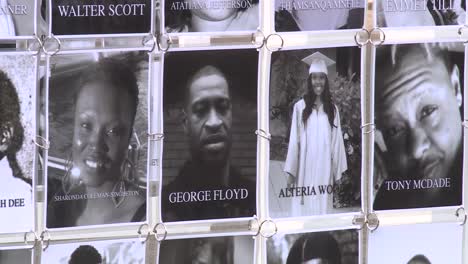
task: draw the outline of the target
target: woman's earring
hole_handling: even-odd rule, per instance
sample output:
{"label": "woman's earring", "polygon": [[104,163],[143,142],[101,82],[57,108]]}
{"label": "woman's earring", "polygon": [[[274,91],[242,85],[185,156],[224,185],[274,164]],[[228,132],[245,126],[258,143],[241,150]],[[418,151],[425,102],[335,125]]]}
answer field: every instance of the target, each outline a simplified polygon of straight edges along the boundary
{"label": "woman's earring", "polygon": [[67,158],[65,166],[65,173],[63,177],[61,182],[62,186],[62,191],[63,189],[64,194],[68,195],[74,187],[73,181],[71,178],[71,172],[73,167],[73,163],[71,157]]}
{"label": "woman's earring", "polygon": [[122,169],[121,176],[120,180],[114,186],[112,190],[112,192],[116,192],[117,194],[111,198],[116,208],[120,207],[121,204],[125,201],[126,195],[125,196],[126,188],[125,179],[129,179],[129,174],[131,174],[131,171],[133,167],[130,161],[126,158],[123,163]]}

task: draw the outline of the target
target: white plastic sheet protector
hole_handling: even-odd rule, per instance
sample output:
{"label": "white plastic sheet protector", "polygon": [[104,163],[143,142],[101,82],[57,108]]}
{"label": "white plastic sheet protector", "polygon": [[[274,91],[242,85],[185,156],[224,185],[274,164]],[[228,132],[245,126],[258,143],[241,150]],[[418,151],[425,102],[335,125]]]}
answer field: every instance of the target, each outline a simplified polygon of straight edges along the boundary
{"label": "white plastic sheet protector", "polygon": [[36,74],[37,58],[28,54],[1,54],[0,59],[1,94],[0,99],[1,116],[0,151],[1,158],[0,163],[0,171],[2,176],[0,180],[0,211],[3,216],[0,221],[0,232],[4,233],[25,232],[31,230],[34,224],[34,213],[33,184],[35,172],[35,154],[36,147],[34,143],[36,138],[36,89],[37,79]]}
{"label": "white plastic sheet protector", "polygon": [[50,59],[50,71],[48,91],[48,134],[51,144],[48,154],[47,179],[47,228],[56,228],[135,222],[143,222],[146,218],[146,206],[148,135],[148,57],[146,53],[136,51],[120,53],[94,53],[58,55]]}
{"label": "white plastic sheet protector", "polygon": [[371,234],[369,240],[369,263],[380,263],[384,264],[397,263],[427,263],[436,264],[449,263],[458,264],[462,263],[462,228],[459,224],[447,223],[437,223],[435,224],[405,225],[397,226],[389,226],[381,227]]}

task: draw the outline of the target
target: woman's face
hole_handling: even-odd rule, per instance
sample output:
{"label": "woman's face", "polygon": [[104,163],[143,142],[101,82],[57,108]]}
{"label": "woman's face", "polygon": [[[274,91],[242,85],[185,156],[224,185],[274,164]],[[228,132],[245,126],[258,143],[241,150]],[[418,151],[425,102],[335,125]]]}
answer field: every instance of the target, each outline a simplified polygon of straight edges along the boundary
{"label": "woman's face", "polygon": [[326,78],[327,78],[326,74],[322,73],[311,73],[310,77],[312,92],[314,92],[315,95],[320,96],[323,92],[325,88]]}
{"label": "woman's face", "polygon": [[190,5],[198,7],[191,9],[192,15],[199,17],[204,20],[211,21],[222,21],[232,16],[236,13],[237,8],[229,8],[232,6],[227,5],[230,1],[220,0],[187,0]]}
{"label": "woman's face", "polygon": [[116,89],[106,82],[87,83],[77,96],[75,112],[73,144],[72,149],[74,170],[79,169],[80,174],[80,178],[86,186],[97,187],[107,181],[115,181],[121,178],[121,166],[125,158],[129,143],[130,134],[132,130],[133,116],[132,102],[130,100],[130,96],[121,89]]}

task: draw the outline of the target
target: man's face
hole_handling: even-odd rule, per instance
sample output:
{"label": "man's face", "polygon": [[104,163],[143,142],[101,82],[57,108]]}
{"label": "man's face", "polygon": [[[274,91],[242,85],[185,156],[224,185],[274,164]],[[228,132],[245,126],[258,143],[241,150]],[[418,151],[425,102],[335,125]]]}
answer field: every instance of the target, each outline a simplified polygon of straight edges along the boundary
{"label": "man's face", "polygon": [[193,158],[197,158],[207,162],[225,162],[229,154],[231,143],[231,132],[232,118],[231,103],[228,84],[224,76],[215,68],[208,66],[199,71],[188,85],[189,92],[186,104],[186,113],[185,126],[186,132],[189,138],[192,155]]}
{"label": "man's face", "polygon": [[192,15],[199,17],[204,20],[216,22],[214,21],[222,21],[230,17],[234,16],[236,12],[236,8],[227,8],[226,5],[227,1],[223,0],[187,0],[192,6],[195,5],[203,8],[195,8],[191,9]]}
{"label": "man's face", "polygon": [[325,86],[326,80],[327,77],[325,73],[311,73],[310,78],[312,91],[316,96],[320,96],[323,92]]}
{"label": "man's face", "polygon": [[86,84],[79,93],[76,104],[73,143],[73,160],[74,168],[79,169],[80,173],[80,179],[88,186],[96,187],[107,181],[118,180],[121,174],[121,166],[125,158],[128,147],[130,135],[132,129],[133,115],[132,104],[129,98],[128,94],[122,93],[122,89],[116,89],[109,84],[100,82]]}
{"label": "man's face", "polygon": [[397,65],[397,69],[383,71],[381,75],[384,81],[379,83],[384,86],[375,89],[383,89],[381,99],[376,104],[379,124],[378,125],[383,134],[388,151],[388,156],[391,160],[389,164],[395,168],[397,174],[389,177],[396,178],[410,178],[414,179],[427,178],[441,178],[450,177],[449,172],[455,160],[462,141],[461,115],[460,114],[461,99],[458,67],[448,70],[442,61],[436,58],[430,62],[417,53],[412,53],[401,59],[401,64]]}

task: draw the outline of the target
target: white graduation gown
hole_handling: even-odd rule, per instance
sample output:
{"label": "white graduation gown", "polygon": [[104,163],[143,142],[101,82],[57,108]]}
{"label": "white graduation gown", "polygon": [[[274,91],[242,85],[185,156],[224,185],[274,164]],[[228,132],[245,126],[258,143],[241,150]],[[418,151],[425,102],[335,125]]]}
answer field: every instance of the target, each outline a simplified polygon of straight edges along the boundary
{"label": "white graduation gown", "polygon": [[290,135],[287,157],[284,167],[284,171],[295,176],[295,187],[307,187],[314,188],[316,195],[300,196],[295,196],[292,200],[292,212],[293,216],[301,216],[325,214],[331,211],[333,207],[333,195],[326,192],[323,194],[320,193],[320,186],[328,187],[341,178],[343,172],[347,170],[347,163],[344,143],[341,129],[339,112],[337,107],[335,106],[336,111],[334,121],[335,127],[331,127],[327,116],[323,109],[323,105],[318,108],[318,110],[314,109],[308,119],[305,128],[302,119],[302,113],[305,107],[305,102],[302,98],[294,106]]}

